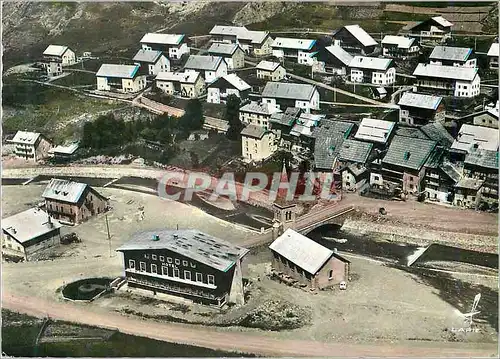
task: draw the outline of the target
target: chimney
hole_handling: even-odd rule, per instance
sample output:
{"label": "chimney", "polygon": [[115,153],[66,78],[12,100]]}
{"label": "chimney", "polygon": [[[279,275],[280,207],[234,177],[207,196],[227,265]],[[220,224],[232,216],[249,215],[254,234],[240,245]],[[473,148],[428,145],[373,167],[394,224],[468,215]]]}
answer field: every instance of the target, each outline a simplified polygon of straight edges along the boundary
{"label": "chimney", "polygon": [[51,218],[49,214],[47,217],[48,217],[47,222],[49,228],[54,228],[54,225],[52,221],[51,222]]}
{"label": "chimney", "polygon": [[155,234],[152,236],[152,241],[159,241],[160,238],[159,235]]}
{"label": "chimney", "polygon": [[333,252],[336,253],[337,253],[337,248],[333,248]]}
{"label": "chimney", "polygon": [[177,234],[173,234],[173,238],[176,239],[178,238],[178,235]]}

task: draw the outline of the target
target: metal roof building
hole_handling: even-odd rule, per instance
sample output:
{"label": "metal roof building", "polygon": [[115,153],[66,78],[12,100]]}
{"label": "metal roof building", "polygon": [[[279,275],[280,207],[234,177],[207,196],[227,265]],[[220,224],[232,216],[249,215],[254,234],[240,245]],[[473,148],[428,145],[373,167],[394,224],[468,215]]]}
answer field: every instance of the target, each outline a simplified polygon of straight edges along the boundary
{"label": "metal roof building", "polygon": [[411,92],[404,92],[398,104],[400,106],[406,106],[410,107],[428,109],[432,110],[436,110],[442,101],[442,97],[422,94]]}
{"label": "metal roof building", "polygon": [[240,48],[238,44],[215,43],[214,43],[213,42],[208,51],[209,54],[218,55],[233,55],[235,51],[239,48]]}
{"label": "metal roof building", "polygon": [[143,250],[166,249],[184,256],[204,264],[220,271],[226,272],[234,266],[237,261],[247,254],[249,250],[238,246],[196,230],[182,230],[161,229],[153,231],[146,231],[137,233],[132,236],[131,240],[119,247],[116,251],[125,252],[123,251]]}
{"label": "metal roof building", "polygon": [[133,59],[133,61],[143,62],[147,63],[151,63],[154,64],[159,59],[162,54],[163,53],[161,51],[149,50],[140,49],[136,54]]}
{"label": "metal roof building", "polygon": [[366,69],[373,70],[386,71],[393,63],[392,59],[378,58],[369,57],[361,56],[355,56],[350,63],[348,67],[355,68]]}
{"label": "metal roof building", "polygon": [[57,179],[53,178],[49,183],[43,192],[42,197],[45,198],[62,201],[70,203],[77,203],[84,192],[88,185],[84,183],[75,182],[67,180]]}
{"label": "metal roof building", "polygon": [[472,81],[477,74],[478,70],[477,68],[469,67],[447,66],[443,65],[431,64],[427,64],[419,63],[417,67],[413,73],[413,76],[422,77],[440,78],[447,79],[468,81]]}
{"label": "metal roof building", "polygon": [[445,46],[435,46],[429,58],[431,60],[442,60],[459,61],[463,61],[463,62],[467,61],[472,53],[472,49],[470,48],[455,47]]}
{"label": "metal roof building", "polygon": [[490,128],[479,126],[464,124],[461,127],[458,135],[450,148],[453,150],[463,151],[469,153],[475,146],[479,149],[484,149],[493,151],[497,151],[499,144],[498,131]]}
{"label": "metal roof building", "polygon": [[382,120],[367,118],[363,118],[359,126],[358,130],[355,135],[355,138],[359,140],[363,140],[385,144],[389,137],[395,126],[394,122]]}
{"label": "metal roof building", "polygon": [[177,34],[150,33],[148,33],[144,35],[140,41],[142,43],[162,44],[167,45],[178,45],[183,39],[185,35]]}
{"label": "metal roof building", "polygon": [[194,55],[190,55],[187,61],[184,66],[185,69],[201,70],[206,71],[216,71],[219,66],[224,59],[222,57],[218,56]]}
{"label": "metal roof building", "polygon": [[[269,247],[273,251],[279,254],[290,261],[297,266],[311,274],[315,275],[328,260],[334,255],[333,251],[321,245],[301,234],[291,229],[287,229],[284,233],[275,240]],[[342,258],[346,262],[348,261]]]}
{"label": "metal roof building", "polygon": [[102,64],[97,73],[96,74],[97,77],[105,77],[109,78],[111,77],[118,78],[122,78],[133,79],[137,74],[140,67],[139,65],[130,65],[108,64]]}
{"label": "metal roof building", "polygon": [[288,83],[271,82],[267,82],[267,83],[262,93],[262,97],[264,98],[268,97],[273,98],[277,98],[298,100],[309,101],[313,95],[316,90],[316,86],[308,84]]}
{"label": "metal roof building", "polygon": [[274,48],[292,49],[303,50],[311,50],[315,44],[316,40],[307,39],[293,38],[289,38],[277,37],[274,41],[271,46]]}

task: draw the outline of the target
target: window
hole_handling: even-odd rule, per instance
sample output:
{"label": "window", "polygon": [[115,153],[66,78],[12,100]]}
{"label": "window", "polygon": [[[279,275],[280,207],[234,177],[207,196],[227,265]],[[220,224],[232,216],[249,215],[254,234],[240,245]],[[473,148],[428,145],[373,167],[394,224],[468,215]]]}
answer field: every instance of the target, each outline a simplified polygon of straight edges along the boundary
{"label": "window", "polygon": [[157,265],[155,264],[151,264],[151,273],[157,274]]}
{"label": "window", "polygon": [[190,282],[191,278],[191,272],[189,271],[184,271],[184,278],[185,280],[189,280]]}
{"label": "window", "polygon": [[176,265],[180,265],[180,260],[179,259],[175,259],[175,263]]}
{"label": "window", "polygon": [[180,274],[178,273],[180,273],[178,268],[174,268],[173,271],[173,275],[175,278],[179,278]]}
{"label": "window", "polygon": [[329,280],[333,279],[333,270],[329,270],[328,276]]}
{"label": "window", "polygon": [[374,180],[377,181],[379,180],[379,176],[374,176]]}
{"label": "window", "polygon": [[202,273],[196,273],[196,282],[200,282],[204,281],[202,279]]}
{"label": "window", "polygon": [[413,177],[409,177],[409,181],[412,182],[413,182]]}
{"label": "window", "polygon": [[166,276],[170,275],[168,273],[168,267],[164,266],[162,266],[162,275]]}
{"label": "window", "polygon": [[152,256],[152,260],[157,260],[157,255],[153,254]]}
{"label": "window", "polygon": [[141,272],[145,272],[146,270],[146,263],[144,262],[140,262],[140,270]]}
{"label": "window", "polygon": [[172,258],[171,257],[167,257],[167,263],[172,263]]}
{"label": "window", "polygon": [[129,268],[131,269],[135,269],[135,260],[129,260]]}
{"label": "window", "polygon": [[214,275],[208,275],[208,284],[214,285],[215,284],[215,280]]}
{"label": "window", "polygon": [[184,260],[182,262],[183,266],[187,267],[188,265],[188,261]]}
{"label": "window", "polygon": [[149,259],[149,254],[144,254],[144,258]]}
{"label": "window", "polygon": [[159,257],[161,262],[164,262],[165,261],[165,257],[163,256],[161,256]]}

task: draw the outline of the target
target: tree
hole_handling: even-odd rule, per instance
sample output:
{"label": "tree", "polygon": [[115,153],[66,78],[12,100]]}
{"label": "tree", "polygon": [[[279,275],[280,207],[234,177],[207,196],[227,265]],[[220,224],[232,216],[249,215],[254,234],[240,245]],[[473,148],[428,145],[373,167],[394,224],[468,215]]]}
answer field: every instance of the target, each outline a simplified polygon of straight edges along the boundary
{"label": "tree", "polygon": [[195,130],[199,130],[203,127],[204,121],[203,109],[202,104],[198,99],[192,99],[188,101],[185,110],[185,114],[180,118],[179,123],[180,127],[186,131],[190,132]]}
{"label": "tree", "polygon": [[227,133],[227,137],[231,140],[238,140],[241,132],[243,128],[243,124],[239,118],[239,110],[241,101],[240,98],[235,95],[229,95],[227,99],[226,105],[226,109],[224,119],[228,121],[229,127]]}

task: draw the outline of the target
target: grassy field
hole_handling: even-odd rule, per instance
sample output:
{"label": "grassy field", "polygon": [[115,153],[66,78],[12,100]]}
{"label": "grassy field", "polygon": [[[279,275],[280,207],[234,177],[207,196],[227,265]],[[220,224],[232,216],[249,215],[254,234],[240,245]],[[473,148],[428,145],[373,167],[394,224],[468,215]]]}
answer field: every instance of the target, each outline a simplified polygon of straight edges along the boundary
{"label": "grassy field", "polygon": [[[57,88],[45,86],[37,83],[21,81],[23,76],[10,76],[3,79],[3,106],[8,109],[3,118],[3,133],[10,133],[19,130],[40,131],[53,138],[57,141],[65,138],[74,131],[70,128],[65,131],[64,126],[80,115],[91,115],[103,111],[111,110],[124,106],[117,102],[94,99]],[[58,80],[63,85],[79,83],[88,83],[90,74],[80,73]]]}
{"label": "grassy field", "polygon": [[[108,340],[104,339],[90,340],[64,340],[56,342],[42,342],[36,347],[35,342],[42,325],[41,321],[35,318],[12,312],[2,309],[2,351],[8,355],[24,357],[154,357],[232,357],[251,356],[238,353],[221,351],[186,345],[164,342],[125,334],[118,332],[112,333]],[[75,332],[83,332],[79,335],[84,336],[84,332],[98,329],[92,327],[78,326],[62,322],[57,322],[50,324],[51,331],[57,332],[68,327],[75,327]]]}

